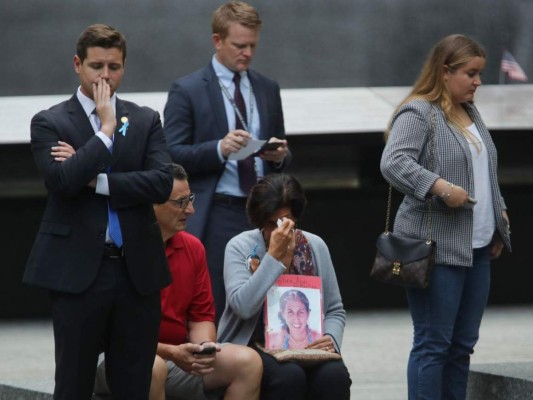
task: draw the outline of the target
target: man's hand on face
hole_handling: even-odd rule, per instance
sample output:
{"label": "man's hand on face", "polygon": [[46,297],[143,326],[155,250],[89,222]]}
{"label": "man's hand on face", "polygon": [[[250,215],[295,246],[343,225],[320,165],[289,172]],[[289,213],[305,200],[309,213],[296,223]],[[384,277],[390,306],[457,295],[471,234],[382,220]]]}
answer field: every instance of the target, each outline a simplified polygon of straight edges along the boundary
{"label": "man's hand on face", "polygon": [[96,106],[96,111],[101,123],[100,131],[102,132],[111,139],[112,139],[116,125],[116,120],[111,103],[111,92],[110,87],[106,80],[99,77],[92,85],[93,87],[93,96]]}

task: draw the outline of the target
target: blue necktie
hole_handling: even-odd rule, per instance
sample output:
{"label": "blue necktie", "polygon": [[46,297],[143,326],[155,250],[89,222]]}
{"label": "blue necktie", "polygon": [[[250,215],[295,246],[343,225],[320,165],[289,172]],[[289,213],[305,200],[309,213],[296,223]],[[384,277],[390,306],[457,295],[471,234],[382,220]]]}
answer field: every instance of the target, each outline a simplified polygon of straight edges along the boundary
{"label": "blue necktie", "polygon": [[[110,201],[108,199],[108,225],[109,235],[117,247],[122,247],[123,241],[118,215],[111,207]],[[110,172],[110,167],[107,167],[107,172]],[[110,150],[112,154],[112,147]]]}
{"label": "blue necktie", "polygon": [[[108,201],[108,227],[109,235],[117,247],[122,247],[123,242],[120,225],[117,213],[111,207],[109,199]],[[96,124],[99,131],[101,127],[101,123],[95,109],[93,112]],[[107,167],[106,172],[110,172],[110,167]],[[112,154],[113,146],[109,149]]]}

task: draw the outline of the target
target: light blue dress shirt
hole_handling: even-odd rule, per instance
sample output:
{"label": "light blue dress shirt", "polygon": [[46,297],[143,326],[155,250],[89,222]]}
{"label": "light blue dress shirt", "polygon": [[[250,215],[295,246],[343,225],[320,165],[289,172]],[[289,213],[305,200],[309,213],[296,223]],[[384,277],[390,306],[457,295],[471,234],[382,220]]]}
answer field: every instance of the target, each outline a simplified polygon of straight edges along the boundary
{"label": "light blue dress shirt", "polygon": [[[242,197],[246,197],[248,195],[240,189],[239,184],[237,164],[237,160],[224,160],[221,150],[221,139],[218,143],[218,152],[221,162],[225,162],[225,169],[216,186],[216,193]],[[241,73],[241,90],[245,103],[247,114],[247,125],[253,138],[260,139],[260,118],[255,97],[246,71]],[[222,64],[213,55],[212,64],[220,84],[224,85],[231,97],[235,89],[233,78],[235,73]],[[221,88],[229,130],[234,130],[236,125],[236,120],[235,111],[231,103]],[[263,164],[261,158],[255,157],[255,167],[258,178],[264,175]],[[249,108],[253,102],[253,111]],[[253,99],[251,99],[250,93],[252,93]]]}

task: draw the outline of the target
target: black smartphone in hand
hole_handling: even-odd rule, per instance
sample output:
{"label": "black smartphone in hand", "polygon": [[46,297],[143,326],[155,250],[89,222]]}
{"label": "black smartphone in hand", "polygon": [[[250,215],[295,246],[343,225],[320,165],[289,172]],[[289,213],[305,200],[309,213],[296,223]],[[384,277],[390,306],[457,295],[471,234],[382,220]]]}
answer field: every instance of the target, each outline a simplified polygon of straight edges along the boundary
{"label": "black smartphone in hand", "polygon": [[265,151],[274,150],[278,149],[283,143],[277,142],[266,142],[255,154],[259,155],[265,152]]}
{"label": "black smartphone in hand", "polygon": [[204,347],[201,351],[193,352],[193,354],[198,355],[207,355],[214,354],[216,351],[216,347],[212,346],[207,346],[209,347]]}

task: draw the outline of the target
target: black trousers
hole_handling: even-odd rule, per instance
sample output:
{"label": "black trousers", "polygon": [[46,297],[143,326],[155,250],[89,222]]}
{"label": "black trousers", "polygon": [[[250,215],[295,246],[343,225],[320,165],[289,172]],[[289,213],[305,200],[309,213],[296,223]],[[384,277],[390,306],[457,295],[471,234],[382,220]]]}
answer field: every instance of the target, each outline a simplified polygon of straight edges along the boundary
{"label": "black trousers", "polygon": [[115,400],[148,400],[152,369],[157,346],[161,311],[159,291],[147,296],[140,296],[131,284],[123,258],[116,259],[103,259],[98,276],[93,284],[82,294],[69,294],[55,291],[51,291],[51,302],[55,344],[55,356],[56,362],[54,400],[90,400],[93,392],[98,355],[105,350],[108,381]]}
{"label": "black trousers", "polygon": [[224,204],[213,202],[210,213],[203,240],[206,251],[207,262],[211,280],[216,312],[216,326],[217,326],[226,304],[226,297],[223,272],[225,247],[230,239],[244,231],[253,229],[253,226],[249,223],[247,219],[244,205],[230,204]]}
{"label": "black trousers", "polygon": [[342,360],[327,361],[312,367],[303,367],[293,362],[280,363],[270,355],[258,350],[263,362],[263,376],[261,386],[261,400],[339,400],[350,400],[350,387],[352,382],[348,371]]}

